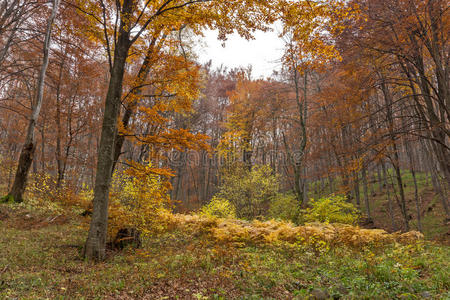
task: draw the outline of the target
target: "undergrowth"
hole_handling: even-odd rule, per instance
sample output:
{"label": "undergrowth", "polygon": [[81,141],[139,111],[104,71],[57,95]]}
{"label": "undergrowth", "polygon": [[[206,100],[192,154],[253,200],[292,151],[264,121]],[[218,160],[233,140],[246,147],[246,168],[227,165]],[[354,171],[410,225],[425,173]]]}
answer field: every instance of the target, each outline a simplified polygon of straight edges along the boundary
{"label": "undergrowth", "polygon": [[[377,231],[368,231],[347,225],[313,224],[298,227],[288,223],[271,221],[267,222],[247,222],[238,220],[182,215],[174,215],[166,220],[167,229],[145,237],[142,248],[137,251],[129,249],[119,252],[108,252],[107,262],[92,264],[81,259],[80,253],[86,234],[81,218],[71,214],[62,222],[53,222],[59,211],[37,212],[24,207],[0,205],[0,299],[241,299],[306,299],[318,290],[335,299],[423,299],[427,297],[442,299],[450,298],[449,248],[421,240],[419,236],[392,235]],[[367,235],[382,236],[383,242],[345,243],[341,239]],[[29,219],[40,226],[21,226],[25,219]],[[334,237],[327,241],[326,236]]]}
{"label": "undergrowth", "polygon": [[423,236],[420,232],[414,231],[403,233],[394,233],[390,234],[381,229],[365,229],[355,226],[344,224],[313,223],[297,226],[291,223],[273,220],[265,221],[247,221],[235,219],[213,217],[202,215],[167,214],[161,216],[161,223],[165,224],[167,229],[178,229],[196,234],[204,233],[211,239],[221,242],[226,242],[264,244],[293,243],[303,242],[307,244],[317,244],[317,242],[324,243],[327,247],[342,246],[360,248],[365,246],[380,247],[390,244],[396,243],[411,244],[422,240]]}

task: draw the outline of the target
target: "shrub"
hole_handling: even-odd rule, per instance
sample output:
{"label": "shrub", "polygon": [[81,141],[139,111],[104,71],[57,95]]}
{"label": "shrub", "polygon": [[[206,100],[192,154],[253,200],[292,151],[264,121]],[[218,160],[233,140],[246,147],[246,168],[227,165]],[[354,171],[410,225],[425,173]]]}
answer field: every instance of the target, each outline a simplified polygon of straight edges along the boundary
{"label": "shrub", "polygon": [[37,209],[42,211],[46,211],[58,213],[62,213],[64,208],[70,207],[72,205],[76,202],[77,197],[73,189],[63,181],[61,186],[57,188],[56,178],[46,173],[35,173],[30,175],[29,182],[26,189],[23,205]]}
{"label": "shrub", "polygon": [[261,165],[255,166],[250,170],[244,166],[238,164],[224,171],[221,178],[222,182],[216,195],[219,198],[228,200],[236,209],[237,217],[241,218],[250,219],[261,216],[266,216],[268,212],[271,202],[277,197],[279,189],[279,176],[275,174],[269,166],[265,165]]}
{"label": "shrub", "polygon": [[278,219],[287,221],[291,221],[294,223],[298,223],[299,219],[299,204],[297,199],[294,194],[290,193],[282,194],[284,193],[280,193],[271,201],[269,210],[267,215],[271,218]]}
{"label": "shrub", "polygon": [[304,212],[303,217],[305,221],[313,222],[317,221],[320,222],[331,223],[354,224],[358,219],[359,214],[357,208],[351,203],[347,202],[344,196],[336,195],[330,195],[330,196],[321,198],[317,200],[312,199],[310,203],[312,208],[307,208]]}
{"label": "shrub", "polygon": [[228,200],[224,199],[214,196],[210,202],[207,205],[203,206],[200,212],[201,215],[210,216],[214,216],[222,218],[235,218],[236,216],[236,210],[235,208]]}
{"label": "shrub", "polygon": [[123,172],[116,172],[113,176],[110,195],[109,210],[109,237],[114,238],[121,229],[130,228],[138,230],[144,236],[163,229],[159,221],[159,215],[166,212],[170,203],[169,191],[170,185],[167,177],[153,173],[151,164],[143,165],[139,176],[132,176],[130,170]]}
{"label": "shrub", "polygon": [[[8,193],[11,186],[9,186],[13,183],[14,177],[14,176],[17,166],[17,161],[14,156],[8,157],[2,156],[0,153],[0,178],[2,179],[0,182],[0,195],[4,195]],[[9,199],[4,199],[5,201],[9,201]]]}

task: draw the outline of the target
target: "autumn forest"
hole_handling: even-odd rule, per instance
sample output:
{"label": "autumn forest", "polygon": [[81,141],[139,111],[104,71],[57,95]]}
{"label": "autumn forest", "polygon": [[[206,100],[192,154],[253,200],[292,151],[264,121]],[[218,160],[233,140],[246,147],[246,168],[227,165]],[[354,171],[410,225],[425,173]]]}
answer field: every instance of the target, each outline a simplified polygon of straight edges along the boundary
{"label": "autumn forest", "polygon": [[[64,0],[2,0],[0,10],[0,299],[435,299],[450,298],[450,67],[450,5],[442,0]],[[256,76],[251,65],[236,67],[200,61],[198,49],[205,32],[213,31],[225,47],[232,33],[251,41],[257,32],[275,31],[283,45],[271,76]]]}

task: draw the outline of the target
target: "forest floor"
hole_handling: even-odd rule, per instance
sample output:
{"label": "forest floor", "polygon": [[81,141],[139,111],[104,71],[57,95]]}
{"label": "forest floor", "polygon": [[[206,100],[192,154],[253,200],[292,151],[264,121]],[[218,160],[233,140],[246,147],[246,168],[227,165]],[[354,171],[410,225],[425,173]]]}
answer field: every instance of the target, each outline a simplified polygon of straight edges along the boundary
{"label": "forest floor", "polygon": [[[431,187],[425,187],[420,189],[419,193],[421,201],[421,214],[422,232],[428,240],[433,240],[450,245],[450,223],[445,223],[445,213],[441,202]],[[379,196],[375,196],[373,217],[375,226],[377,228],[381,228],[391,232],[403,229],[403,218],[399,207],[393,199],[394,213],[394,219],[395,227],[392,226],[392,222],[388,212],[388,202],[385,195],[381,195]],[[406,193],[407,201],[409,209],[410,223],[410,230],[419,230],[418,227],[417,209],[415,208],[414,197],[414,191],[409,191],[407,188]]]}
{"label": "forest floor", "polygon": [[334,247],[325,251],[316,251],[300,245],[286,245],[281,243],[269,245],[219,243],[202,235],[179,231],[166,232],[144,242],[144,247],[136,252],[129,248],[120,252],[108,252],[107,262],[96,264],[80,259],[80,253],[86,234],[81,217],[74,215],[57,215],[41,212],[22,206],[18,207],[0,204],[0,299],[319,299],[450,299],[449,247],[435,242],[423,242],[411,245],[389,245],[382,248],[369,248],[353,249],[345,247]]}
{"label": "forest floor", "polygon": [[[450,223],[445,223],[445,213],[441,202],[438,196],[434,191],[431,185],[422,174],[418,174],[418,192],[420,204],[420,211],[422,227],[422,231],[426,238],[450,245]],[[389,214],[389,209],[386,191],[381,192],[373,191],[371,196],[373,197],[373,216],[375,227],[384,229],[390,232],[404,229],[404,224],[400,209],[395,198],[393,189],[390,193],[393,207],[394,227]],[[404,189],[408,212],[410,219],[410,230],[419,230],[418,225],[418,217],[415,200],[415,192],[413,184],[413,180],[410,174],[406,173],[402,178],[405,186]]]}

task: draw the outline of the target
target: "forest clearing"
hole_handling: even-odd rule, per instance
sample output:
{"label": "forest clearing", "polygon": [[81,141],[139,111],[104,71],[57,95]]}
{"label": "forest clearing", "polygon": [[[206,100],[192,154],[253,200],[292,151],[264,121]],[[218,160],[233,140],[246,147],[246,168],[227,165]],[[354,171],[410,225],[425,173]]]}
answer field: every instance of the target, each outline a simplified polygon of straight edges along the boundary
{"label": "forest clearing", "polygon": [[450,5],[442,0],[81,0],[4,0],[0,5],[0,299],[450,299]]}

